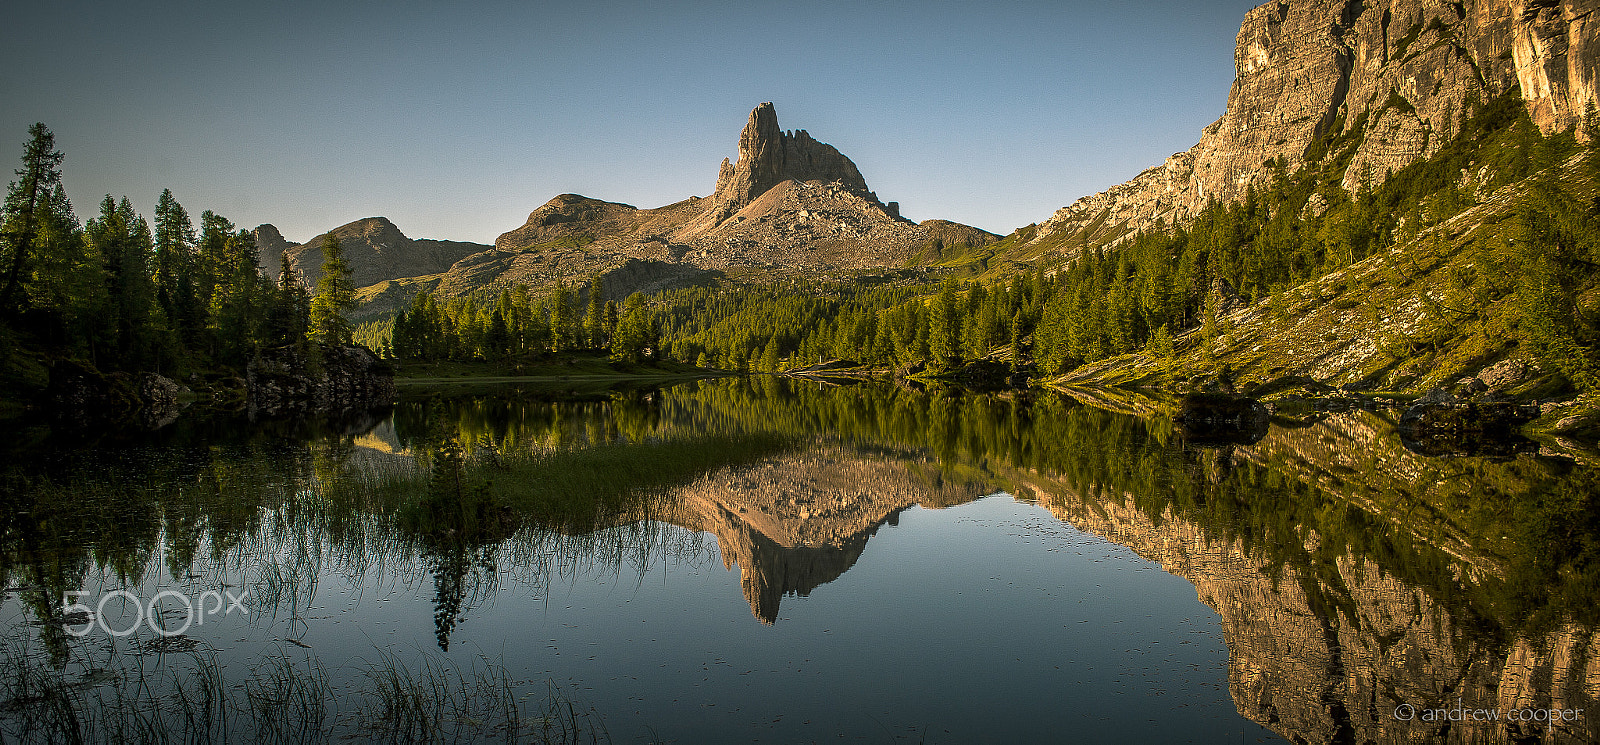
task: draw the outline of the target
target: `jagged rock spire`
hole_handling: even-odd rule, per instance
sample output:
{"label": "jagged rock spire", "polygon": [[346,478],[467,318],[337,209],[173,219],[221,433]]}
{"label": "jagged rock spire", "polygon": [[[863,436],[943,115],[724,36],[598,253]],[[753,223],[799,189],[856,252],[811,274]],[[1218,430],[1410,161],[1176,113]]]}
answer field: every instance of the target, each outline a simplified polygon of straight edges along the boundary
{"label": "jagged rock spire", "polygon": [[773,104],[765,101],[754,108],[740,137],[738,161],[734,163],[723,160],[714,197],[723,220],[785,180],[837,182],[849,190],[865,196],[872,195],[853,161],[831,146],[812,139],[805,130],[786,132],[780,129]]}

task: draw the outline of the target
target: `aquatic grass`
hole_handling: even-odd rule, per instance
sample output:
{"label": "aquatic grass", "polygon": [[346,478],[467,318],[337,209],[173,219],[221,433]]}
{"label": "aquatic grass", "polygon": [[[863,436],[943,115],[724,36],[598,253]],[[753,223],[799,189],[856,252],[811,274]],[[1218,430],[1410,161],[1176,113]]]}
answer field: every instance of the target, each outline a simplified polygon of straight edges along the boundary
{"label": "aquatic grass", "polygon": [[[108,670],[84,662],[56,669],[16,638],[0,644],[0,743],[182,743],[196,745],[213,742],[296,743],[355,739],[394,743],[516,742],[570,745],[608,743],[612,740],[597,711],[580,705],[551,683],[542,688],[514,679],[501,663],[481,656],[466,667],[452,668],[447,659],[424,654],[414,666],[389,650],[377,650],[377,662],[357,672],[360,683],[351,693],[336,691],[320,661],[280,651],[254,666],[243,681],[230,687],[214,654],[193,652],[158,661],[152,669],[143,655],[109,653],[125,664]],[[341,700],[354,703],[347,716],[339,716]]]}
{"label": "aquatic grass", "polygon": [[244,686],[244,697],[248,710],[248,719],[254,723],[255,742],[264,743],[290,743],[309,742],[324,739],[329,735],[333,718],[329,711],[335,699],[326,674],[321,665],[308,658],[303,667],[296,665],[287,654],[280,653],[255,670]]}
{"label": "aquatic grass", "polygon": [[567,744],[608,742],[612,741],[596,711],[580,708],[552,684],[537,711],[526,717],[523,700],[535,696],[512,679],[503,666],[481,658],[465,671],[450,668],[432,657],[425,657],[415,671],[391,651],[380,651],[378,661],[367,668],[366,675],[372,695],[370,706],[359,714],[362,735],[386,743],[472,742],[482,739],[522,742]]}

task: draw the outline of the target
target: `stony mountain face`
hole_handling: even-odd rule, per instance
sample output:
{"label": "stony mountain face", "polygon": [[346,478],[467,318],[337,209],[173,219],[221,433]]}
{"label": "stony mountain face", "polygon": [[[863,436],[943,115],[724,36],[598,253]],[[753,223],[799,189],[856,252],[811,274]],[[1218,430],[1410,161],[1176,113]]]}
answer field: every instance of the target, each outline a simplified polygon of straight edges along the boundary
{"label": "stony mountain face", "polygon": [[446,271],[458,260],[492,248],[478,243],[408,238],[386,217],[371,217],[352,222],[315,237],[303,244],[289,244],[273,225],[265,224],[256,228],[255,233],[263,267],[270,277],[276,278],[280,270],[280,255],[287,250],[291,264],[308,287],[314,287],[321,274],[322,255],[321,244],[329,234],[338,238],[353,272],[353,281],[358,288],[389,280],[437,274]]}
{"label": "stony mountain face", "polygon": [[1132,232],[1186,220],[1212,200],[1233,201],[1270,179],[1269,161],[1280,159],[1291,173],[1304,163],[1319,138],[1362,128],[1363,137],[1342,181],[1346,189],[1382,182],[1388,173],[1433,154],[1455,133],[1474,102],[1486,101],[1519,85],[1535,123],[1547,134],[1578,125],[1597,98],[1595,61],[1600,58],[1600,36],[1591,14],[1600,4],[1598,0],[1386,0],[1287,0],[1263,4],[1247,14],[1237,38],[1235,78],[1223,117],[1204,129],[1198,144],[1123,184],[1072,203],[1041,224],[1033,241],[1067,238],[1069,245],[1108,244]]}
{"label": "stony mountain face", "polygon": [[737,162],[731,163],[725,159],[721,166],[711,206],[679,234],[685,237],[715,229],[747,206],[786,181],[829,183],[887,211],[870,190],[853,162],[831,146],[813,140],[805,130],[786,132],[780,129],[773,104],[767,101],[754,109],[740,137]]}
{"label": "stony mountain face", "polygon": [[293,248],[297,245],[286,240],[275,226],[271,224],[263,224],[258,226],[252,231],[256,241],[260,263],[265,274],[270,278],[276,281],[281,270],[281,260],[283,252]]}
{"label": "stony mountain face", "polygon": [[[1220,320],[1227,331],[1209,345],[1198,329],[1176,337],[1177,358],[1164,362],[1142,354],[1121,355],[1079,366],[1056,379],[1054,383],[1075,388],[1111,385],[1153,385],[1213,371],[1224,360],[1239,382],[1263,382],[1285,376],[1302,376],[1350,390],[1426,391],[1473,377],[1501,360],[1531,361],[1530,353],[1512,333],[1495,332],[1485,341],[1475,341],[1480,324],[1453,326],[1441,323],[1441,301],[1457,308],[1467,304],[1457,287],[1458,278],[1485,262],[1482,246],[1515,239],[1513,218],[1534,186],[1527,180],[1489,191],[1467,178],[1462,185],[1476,193],[1477,204],[1396,244],[1390,249],[1281,293],[1276,304],[1271,297],[1226,308]],[[1511,312],[1514,295],[1478,301],[1484,319]],[[1563,164],[1556,173],[1571,181],[1584,166],[1580,155]],[[1519,395],[1538,383],[1536,374],[1509,391]],[[1410,340],[1427,337],[1429,343],[1412,348]]]}
{"label": "stony mountain face", "polygon": [[767,279],[900,267],[937,262],[945,249],[985,246],[999,237],[980,229],[937,219],[917,224],[899,216],[897,204],[880,202],[850,159],[802,130],[787,132],[780,129],[773,104],[764,103],[754,109],[740,136],[738,162],[722,164],[714,193],[647,210],[573,194],[559,195],[532,212],[523,225],[498,237],[492,250],[462,258],[441,277],[368,289],[373,309],[393,310],[420,286],[452,296],[483,287],[509,288],[521,283],[536,288],[562,281],[582,285],[592,274],[602,274],[606,297],[684,286],[716,277]]}

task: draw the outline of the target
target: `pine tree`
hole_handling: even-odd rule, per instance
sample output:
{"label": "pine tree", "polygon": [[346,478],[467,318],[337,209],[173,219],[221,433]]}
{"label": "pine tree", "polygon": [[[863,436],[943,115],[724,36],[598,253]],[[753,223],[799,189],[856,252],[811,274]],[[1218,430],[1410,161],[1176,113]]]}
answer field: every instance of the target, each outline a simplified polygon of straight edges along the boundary
{"label": "pine tree", "polygon": [[[281,254],[280,271],[267,320],[266,334],[268,343],[279,346],[303,344],[308,334],[310,297],[299,280],[298,273],[290,262],[288,252],[284,250]],[[404,316],[404,312],[396,320],[396,338]]]}
{"label": "pine tree", "polygon": [[39,233],[61,184],[63,153],[55,148],[54,136],[43,123],[36,123],[29,128],[30,139],[24,150],[22,167],[15,172],[19,179],[11,183],[5,204],[0,233],[7,255],[4,283],[0,288],[0,317],[19,317],[28,309],[29,305],[24,286],[40,243]]}
{"label": "pine tree", "polygon": [[233,222],[209,210],[202,212],[200,237],[198,242],[194,284],[201,306],[209,311],[216,286],[231,274],[232,262],[230,258],[227,243],[236,228]]}
{"label": "pine tree", "polygon": [[780,353],[778,337],[774,335],[769,340],[763,351],[761,359],[761,370],[768,372],[780,372]]}
{"label": "pine tree", "polygon": [[321,248],[323,255],[322,274],[317,284],[317,291],[310,304],[310,322],[312,338],[320,344],[339,346],[350,345],[354,328],[344,314],[356,308],[355,290],[352,279],[353,271],[345,259],[341,243],[336,236],[329,234],[325,238]]}
{"label": "pine tree", "polygon": [[552,331],[552,351],[559,352],[571,349],[576,342],[573,330],[573,317],[571,305],[571,292],[563,282],[558,281],[551,298],[550,323]]}
{"label": "pine tree", "polygon": [[34,250],[22,286],[23,300],[28,312],[26,326],[39,340],[55,344],[64,351],[83,352],[82,345],[89,336],[102,308],[104,290],[103,268],[93,256],[63,189],[58,183],[53,189],[45,205],[37,211],[33,244]]}
{"label": "pine tree", "polygon": [[497,361],[504,360],[510,353],[512,339],[505,317],[500,308],[496,307],[492,312],[484,334],[483,347],[484,357],[491,361]]}
{"label": "pine tree", "polygon": [[947,370],[958,366],[961,361],[961,320],[959,311],[956,284],[955,280],[947,280],[943,285],[932,309],[928,335],[928,351],[931,356],[930,361],[936,369]]}
{"label": "pine tree", "polygon": [[601,282],[601,277],[597,274],[592,276],[590,283],[588,299],[588,309],[583,322],[584,337],[583,346],[593,349],[599,349],[605,347],[605,324]]}
{"label": "pine tree", "polygon": [[179,306],[180,280],[186,273],[191,271],[194,260],[193,254],[197,239],[194,228],[186,211],[176,200],[169,189],[164,189],[158,201],[155,216],[155,281],[157,300],[167,318],[175,322]]}
{"label": "pine tree", "polygon": [[149,265],[153,244],[148,225],[134,210],[130,202],[124,197],[119,204],[108,194],[101,203],[101,217],[89,222],[85,229],[90,245],[102,262],[106,304],[99,319],[103,333],[105,355],[98,360],[101,365],[126,369],[145,369],[154,363],[153,335],[150,323],[154,294]]}
{"label": "pine tree", "polygon": [[644,350],[654,344],[651,324],[643,294],[635,292],[626,299],[611,347],[611,357],[618,361],[636,362],[644,356]]}
{"label": "pine tree", "polygon": [[234,364],[242,364],[253,356],[262,343],[262,332],[268,311],[267,302],[269,289],[260,273],[257,245],[253,233],[241,229],[227,236],[213,268],[217,273],[209,307],[210,327],[214,337],[219,359]]}

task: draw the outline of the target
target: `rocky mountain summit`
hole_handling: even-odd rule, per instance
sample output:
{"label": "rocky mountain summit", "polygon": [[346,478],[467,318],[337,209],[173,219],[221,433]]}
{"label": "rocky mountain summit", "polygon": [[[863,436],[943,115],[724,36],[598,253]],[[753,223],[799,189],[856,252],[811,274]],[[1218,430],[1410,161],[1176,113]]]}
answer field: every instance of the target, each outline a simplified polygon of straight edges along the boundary
{"label": "rocky mountain summit", "polygon": [[1389,173],[1436,153],[1457,131],[1473,106],[1519,86],[1534,123],[1547,135],[1579,125],[1596,105],[1595,62],[1600,56],[1600,36],[1590,18],[1597,0],[1386,0],[1282,0],[1261,5],[1248,13],[1236,40],[1236,76],[1223,117],[1205,129],[1198,144],[1125,183],[1062,208],[1038,227],[1031,242],[1051,241],[1068,247],[1109,244],[1135,232],[1190,219],[1210,201],[1235,201],[1270,182],[1274,160],[1291,172],[1316,156],[1318,143],[1339,135],[1360,136],[1360,143],[1343,176],[1346,190],[1381,183]]}
{"label": "rocky mountain summit", "polygon": [[317,236],[302,244],[290,244],[272,224],[263,224],[254,230],[264,271],[275,279],[281,268],[280,256],[287,250],[291,264],[308,287],[314,287],[321,274],[323,240],[330,234],[338,238],[354,273],[354,283],[359,287],[395,279],[437,274],[446,271],[458,260],[491,248],[483,244],[453,241],[409,238],[385,217],[369,217],[349,223]]}
{"label": "rocky mountain summit", "polygon": [[682,239],[715,230],[773,189],[787,182],[801,183],[820,182],[861,198],[863,202],[876,206],[888,216],[898,219],[898,206],[890,209],[878,202],[852,161],[830,145],[814,141],[805,130],[787,132],[780,130],[773,104],[767,101],[753,110],[740,136],[738,162],[723,161],[711,205],[678,234]]}
{"label": "rocky mountain summit", "polygon": [[[365,305],[355,314],[358,320],[376,319],[401,308],[420,290],[453,298],[486,288],[500,289],[526,285],[537,290],[561,280],[577,287],[597,273],[604,278],[604,297],[616,301],[635,291],[654,292],[724,277],[756,281],[936,264],[952,254],[995,243],[1000,237],[978,228],[938,219],[915,223],[901,216],[896,202],[880,202],[850,158],[802,130],[782,131],[771,102],[755,107],[740,136],[737,161],[722,163],[714,193],[650,209],[573,194],[560,194],[530,213],[524,224],[499,236],[493,245],[409,239],[384,218],[367,218],[330,231],[342,240]],[[269,224],[255,230],[266,270],[276,275],[279,252],[286,249],[307,284],[314,284],[320,273],[322,235],[299,245],[290,244]]]}
{"label": "rocky mountain summit", "polygon": [[533,211],[523,225],[498,237],[492,250],[465,258],[431,284],[436,291],[457,295],[482,286],[546,285],[562,279],[577,284],[596,272],[606,275],[607,294],[680,286],[718,272],[737,277],[770,278],[897,267],[937,262],[947,248],[984,246],[999,238],[980,229],[938,219],[915,223],[900,216],[896,202],[881,203],[851,160],[833,147],[812,138],[805,130],[781,130],[772,103],[756,106],[740,136],[737,161],[722,163],[713,195],[692,198],[650,210],[573,194],[561,194]]}

